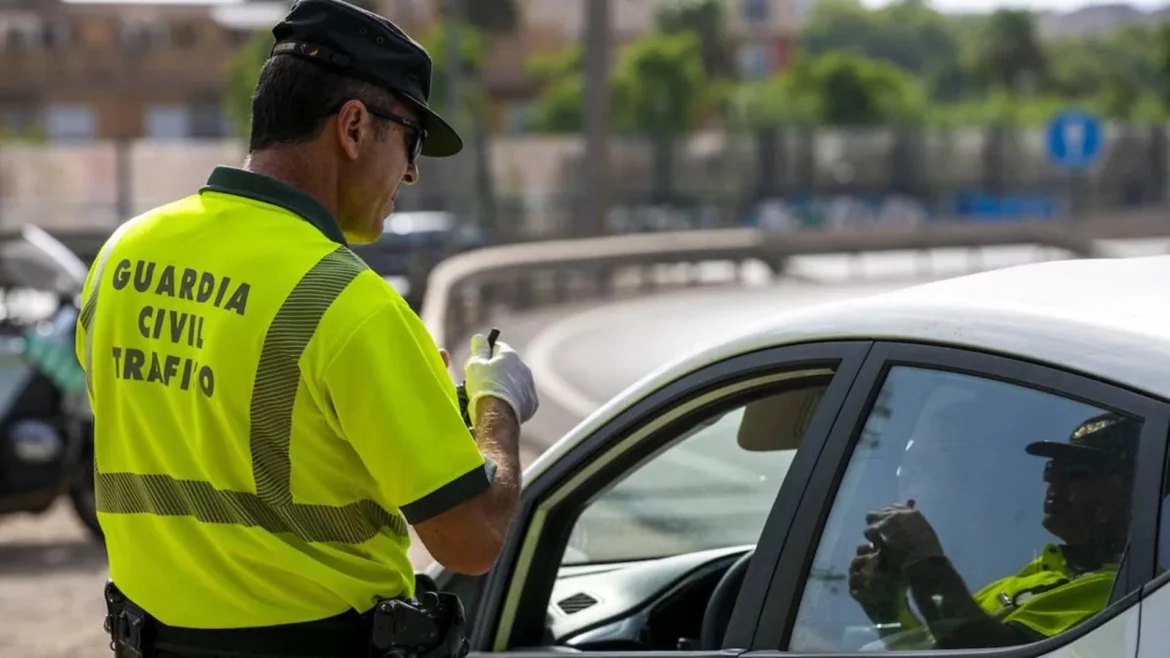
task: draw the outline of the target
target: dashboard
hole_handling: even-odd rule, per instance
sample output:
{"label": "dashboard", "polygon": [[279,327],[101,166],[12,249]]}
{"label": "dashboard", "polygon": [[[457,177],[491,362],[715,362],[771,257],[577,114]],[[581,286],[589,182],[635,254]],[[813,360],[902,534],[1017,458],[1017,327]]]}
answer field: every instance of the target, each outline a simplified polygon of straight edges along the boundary
{"label": "dashboard", "polygon": [[703,616],[713,590],[731,564],[754,546],[742,546],[703,551],[653,560],[599,565],[561,567],[546,616],[546,642],[550,645],[593,651],[633,650],[637,651],[660,650],[669,651],[697,649]]}

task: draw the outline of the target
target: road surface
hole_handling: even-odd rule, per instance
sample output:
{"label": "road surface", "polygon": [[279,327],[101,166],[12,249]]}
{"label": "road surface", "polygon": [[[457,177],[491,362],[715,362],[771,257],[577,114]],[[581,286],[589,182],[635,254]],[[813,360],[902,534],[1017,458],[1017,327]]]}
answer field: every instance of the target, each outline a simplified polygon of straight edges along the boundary
{"label": "road surface", "polygon": [[[541,385],[541,410],[525,428],[526,460],[551,443],[609,397],[684,350],[778,310],[845,296],[866,294],[984,267],[994,267],[1050,257],[1053,253],[1035,248],[1003,248],[980,254],[958,250],[921,254],[866,255],[855,258],[821,257],[796,259],[789,276],[774,282],[759,274],[751,286],[688,291],[600,306],[592,302],[544,309],[495,321],[503,331],[501,339],[517,347],[530,362]],[[102,550],[90,542],[64,503],[42,517],[9,517],[0,521],[0,655],[27,658],[94,658],[110,656],[101,626],[104,613],[101,591],[107,573]],[[685,457],[672,461],[673,467],[686,469],[693,484],[713,483],[720,469],[762,469],[761,463],[736,459],[713,467]],[[1148,241],[1137,244],[1115,244],[1119,256],[1170,252],[1168,241]],[[464,345],[449,346],[460,363]],[[671,505],[686,505],[686,499],[678,496]],[[870,283],[854,283],[860,277]]]}

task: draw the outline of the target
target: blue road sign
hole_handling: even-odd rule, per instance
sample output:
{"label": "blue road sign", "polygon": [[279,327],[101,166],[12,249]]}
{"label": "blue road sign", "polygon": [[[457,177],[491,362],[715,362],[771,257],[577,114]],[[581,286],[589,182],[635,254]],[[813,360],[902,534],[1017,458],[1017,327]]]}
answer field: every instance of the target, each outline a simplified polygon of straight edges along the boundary
{"label": "blue road sign", "polygon": [[1046,146],[1050,159],[1059,166],[1069,169],[1082,169],[1089,166],[1100,154],[1103,130],[1099,118],[1087,112],[1078,110],[1071,110],[1056,114],[1049,122],[1046,135]]}

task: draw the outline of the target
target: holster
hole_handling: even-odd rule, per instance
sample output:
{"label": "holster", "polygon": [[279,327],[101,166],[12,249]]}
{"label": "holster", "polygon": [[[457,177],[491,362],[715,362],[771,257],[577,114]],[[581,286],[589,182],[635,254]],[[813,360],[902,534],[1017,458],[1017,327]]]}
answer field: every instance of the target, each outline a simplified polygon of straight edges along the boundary
{"label": "holster", "polygon": [[110,647],[117,658],[152,658],[156,653],[153,646],[153,638],[151,632],[154,627],[152,618],[142,609],[124,596],[113,583],[107,581],[104,594],[107,610],[104,627],[111,639]]}
{"label": "holster", "polygon": [[466,623],[465,612],[461,602],[455,594],[432,591],[417,592],[417,602],[394,599],[379,602],[374,608],[371,638],[371,658],[462,658],[469,653],[469,644],[466,635]]}

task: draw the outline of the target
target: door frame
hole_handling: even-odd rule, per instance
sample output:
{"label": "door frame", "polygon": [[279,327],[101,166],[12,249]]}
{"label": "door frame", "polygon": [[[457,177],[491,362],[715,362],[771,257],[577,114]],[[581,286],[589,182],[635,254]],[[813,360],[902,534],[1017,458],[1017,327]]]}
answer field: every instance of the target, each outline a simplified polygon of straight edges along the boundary
{"label": "door frame", "polygon": [[[721,403],[759,389],[758,385],[705,402],[704,397],[718,395],[741,382],[751,382],[787,371],[831,365],[835,373],[812,418],[777,498],[787,504],[773,504],[749,571],[724,638],[724,646],[748,642],[754,634],[755,615],[742,615],[740,608],[760,606],[793,515],[837,415],[873,343],[863,340],[828,341],[773,347],[733,356],[688,372],[622,410],[525,486],[518,510],[497,563],[487,577],[470,634],[472,653],[502,653],[518,636],[525,646],[537,646],[544,629],[544,621],[559,563],[583,500],[677,435],[678,428],[692,422],[695,413],[707,413]],[[633,441],[632,446],[609,460],[579,490],[563,493],[576,474],[601,462],[606,455]],[[554,506],[546,504],[554,495],[562,498]]]}
{"label": "door frame", "polygon": [[[791,535],[768,588],[760,618],[778,620],[770,624],[759,624],[751,645],[769,652],[781,652],[788,656],[802,655],[786,651],[803,595],[807,574],[855,446],[890,367],[907,366],[962,373],[1007,382],[1140,416],[1144,419],[1136,463],[1129,555],[1117,578],[1124,586],[1105,610],[1092,619],[1060,635],[1035,643],[998,650],[946,650],[947,655],[976,654],[1001,658],[1030,658],[1051,652],[1093,631],[1137,602],[1143,586],[1155,577],[1156,547],[1162,485],[1170,426],[1170,405],[1150,394],[1051,364],[970,348],[910,342],[886,341],[874,343],[828,437],[812,475],[812,482],[792,523]],[[831,655],[870,655],[839,651]]]}

